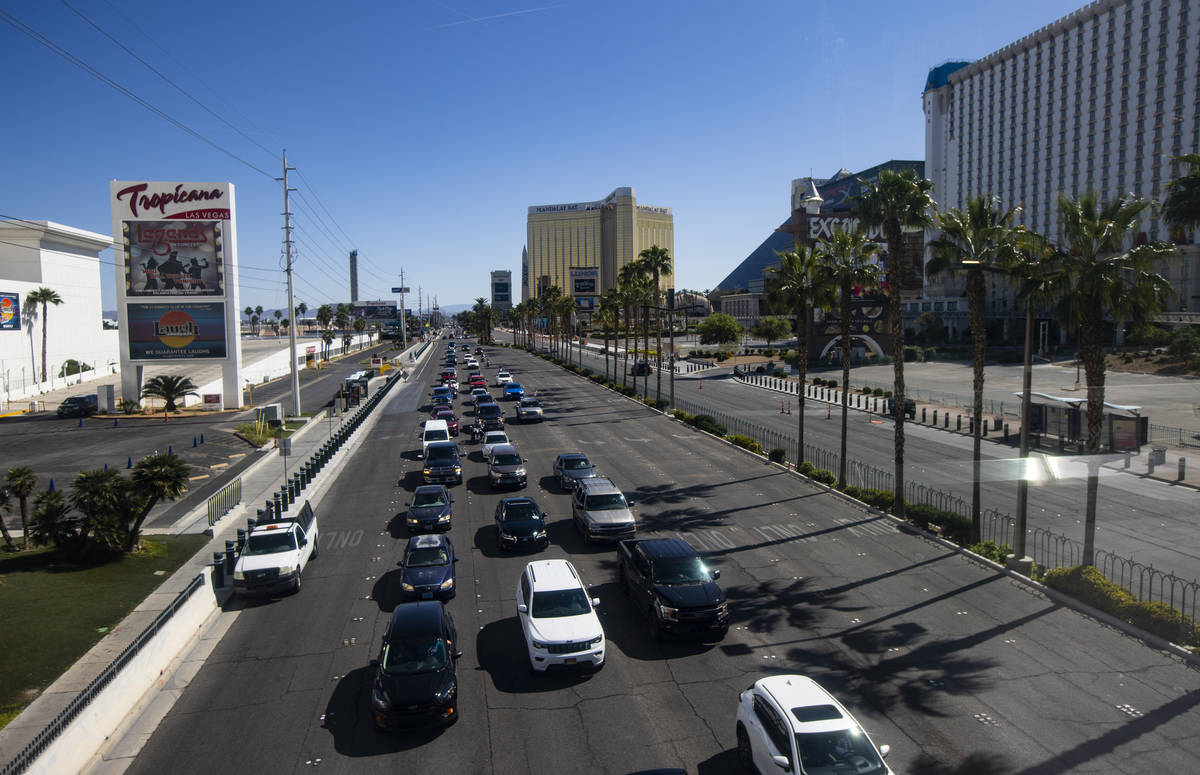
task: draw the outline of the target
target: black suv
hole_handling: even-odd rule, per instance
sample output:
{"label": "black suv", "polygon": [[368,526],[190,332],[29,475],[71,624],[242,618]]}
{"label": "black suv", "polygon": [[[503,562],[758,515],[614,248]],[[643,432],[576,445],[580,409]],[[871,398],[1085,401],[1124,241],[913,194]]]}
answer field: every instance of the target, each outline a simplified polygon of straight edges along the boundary
{"label": "black suv", "polygon": [[694,637],[706,640],[720,640],[726,635],[729,619],[725,595],[715,582],[720,576],[719,570],[709,568],[689,544],[677,537],[621,541],[618,548],[618,564],[619,582],[623,592],[631,598],[635,607],[645,613],[651,635],[657,640],[668,635]]}
{"label": "black suv", "polygon": [[57,416],[61,418],[68,417],[86,417],[96,413],[98,409],[98,396],[94,395],[88,395],[72,396],[65,399],[57,409]]}
{"label": "black suv", "polygon": [[496,404],[485,404],[477,407],[475,414],[484,431],[493,430],[501,430],[504,426],[503,410]]}
{"label": "black suv", "polygon": [[423,471],[423,479],[426,484],[441,483],[454,483],[461,484],[463,480],[461,462],[457,445],[450,441],[440,441],[428,444],[425,450],[425,455]]}
{"label": "black suv", "polygon": [[440,601],[423,601],[400,604],[395,608],[377,659],[370,661],[375,673],[371,696],[374,722],[380,729],[452,724],[459,715],[457,699],[456,661],[462,654],[456,647],[457,636],[452,616]]}
{"label": "black suv", "polygon": [[545,548],[548,544],[545,520],[546,515],[532,498],[527,497],[503,498],[496,507],[495,518],[499,549],[504,550]]}

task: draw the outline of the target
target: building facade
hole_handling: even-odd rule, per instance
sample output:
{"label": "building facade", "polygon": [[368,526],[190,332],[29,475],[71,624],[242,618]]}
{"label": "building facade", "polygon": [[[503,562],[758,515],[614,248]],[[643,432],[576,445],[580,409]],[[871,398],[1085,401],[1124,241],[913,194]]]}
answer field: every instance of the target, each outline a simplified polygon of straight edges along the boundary
{"label": "building facade", "polygon": [[[1170,159],[1200,150],[1200,8],[1194,0],[1098,0],[975,62],[948,62],[931,70],[922,98],[926,124],[926,167],[939,208],[962,207],[971,196],[995,194],[1004,208],[1021,205],[1020,223],[1052,239],[1059,239],[1057,197],[1095,192],[1103,202],[1129,192],[1161,203],[1165,185],[1175,173]],[[1179,293],[1170,309],[1200,310],[1200,257],[1194,244],[1180,249],[1180,257],[1158,268]],[[989,282],[988,316],[1003,316],[1018,309],[1013,289],[1003,282]],[[1192,242],[1171,234],[1155,210],[1148,212],[1135,239]],[[926,288],[926,301],[935,302],[961,296],[960,280],[935,278]]]}
{"label": "building facade", "polygon": [[[673,217],[671,208],[639,205],[632,187],[621,187],[599,201],[528,207],[527,239],[522,268],[522,301],[539,296],[547,287],[556,286],[566,294],[575,295],[572,283],[573,269],[577,286],[587,287],[586,278],[595,277],[591,292],[576,299],[593,298],[616,285],[619,269],[638,258],[641,251],[654,245],[665,248],[674,260]],[[671,278],[663,276],[663,289],[671,286]]]}
{"label": "building facade", "polygon": [[[101,252],[113,246],[112,237],[47,221],[13,221],[0,221],[0,396],[6,408],[9,403],[101,374],[112,374],[119,361],[118,332],[113,325],[104,325],[101,294]],[[61,304],[48,304],[44,320],[41,305],[26,305],[28,292],[44,287],[58,293]],[[43,327],[46,335],[46,382],[41,381]],[[91,368],[77,376],[69,361]]]}
{"label": "building facade", "polygon": [[512,307],[512,274],[510,270],[493,270],[490,274],[491,305],[494,310],[502,315]]}

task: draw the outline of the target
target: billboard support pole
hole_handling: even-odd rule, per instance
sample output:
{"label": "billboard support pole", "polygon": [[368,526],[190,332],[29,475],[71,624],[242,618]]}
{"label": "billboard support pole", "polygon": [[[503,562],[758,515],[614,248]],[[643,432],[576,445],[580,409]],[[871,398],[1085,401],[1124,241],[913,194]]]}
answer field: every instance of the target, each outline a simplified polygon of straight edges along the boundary
{"label": "billboard support pole", "polygon": [[289,192],[293,190],[288,187],[288,171],[295,168],[288,167],[286,160],[286,149],[282,157],[283,170],[284,220],[286,259],[287,301],[289,313],[288,331],[290,366],[290,380],[293,410],[293,416],[301,416],[301,407],[298,380],[295,309],[293,279],[293,242],[291,238],[291,232]]}
{"label": "billboard support pole", "polygon": [[404,271],[402,267],[400,274],[401,283],[400,300],[400,314],[402,338],[402,353],[407,349],[407,331],[405,302],[404,285]]}

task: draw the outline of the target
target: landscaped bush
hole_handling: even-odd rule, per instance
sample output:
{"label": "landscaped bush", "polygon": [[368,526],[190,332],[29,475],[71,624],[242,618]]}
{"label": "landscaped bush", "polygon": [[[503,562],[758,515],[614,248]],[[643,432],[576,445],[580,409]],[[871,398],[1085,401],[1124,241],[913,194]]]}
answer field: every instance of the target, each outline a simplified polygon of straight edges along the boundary
{"label": "landscaped bush", "polygon": [[670,403],[668,399],[663,399],[659,398],[654,400],[652,406],[656,409],[661,411],[667,408]]}
{"label": "landscaped bush", "polygon": [[964,545],[970,534],[970,520],[956,513],[935,508],[926,504],[906,504],[906,516],[912,522],[922,527],[929,523],[940,527],[943,537],[960,545]]}
{"label": "landscaped bush", "polygon": [[808,461],[803,461],[798,467],[798,472],[805,476],[811,476],[816,469],[812,463]]}
{"label": "landscaped bush", "polygon": [[1132,624],[1172,642],[1193,646],[1200,645],[1200,631],[1195,620],[1179,612],[1167,604],[1160,601],[1128,604],[1123,609],[1122,618]]}
{"label": "landscaped bush", "polygon": [[825,469],[821,469],[813,472],[811,476],[812,479],[826,485],[832,485],[837,479],[836,475],[831,471]]}
{"label": "landscaped bush", "polygon": [[738,446],[758,454],[762,454],[763,450],[761,444],[757,441],[745,435],[730,435],[725,437],[725,439]]}
{"label": "landscaped bush", "polygon": [[781,463],[785,462],[786,456],[786,451],[782,448],[774,448],[769,451],[768,456],[771,461],[777,463]]}
{"label": "landscaped bush", "polygon": [[1043,578],[1043,583],[1091,606],[1107,612],[1123,620],[1168,640],[1186,645],[1200,645],[1200,629],[1195,621],[1161,602],[1140,603],[1132,593],[1106,578],[1093,566],[1077,566],[1070,568],[1058,568],[1047,571]]}
{"label": "landscaped bush", "polygon": [[894,493],[891,491],[863,488],[861,499],[869,505],[880,510],[890,512],[894,503]]}
{"label": "landscaped bush", "polygon": [[924,361],[924,349],[915,345],[905,345],[903,349],[903,360],[906,362],[920,362]]}
{"label": "landscaped bush", "polygon": [[682,410],[677,409],[672,413],[675,419],[691,424],[694,418],[694,416]]}
{"label": "landscaped bush", "polygon": [[1010,546],[1006,545],[997,545],[993,540],[989,540],[967,547],[968,550],[987,559],[1000,564],[1004,564],[1008,555],[1013,553]]}
{"label": "landscaped bush", "polygon": [[724,426],[717,422],[715,418],[710,415],[705,414],[701,414],[694,417],[691,424],[698,429],[719,436],[723,437],[727,434],[727,430]]}
{"label": "landscaped bush", "polygon": [[841,491],[850,497],[857,499],[861,499],[862,495],[862,490],[857,486],[847,484]]}

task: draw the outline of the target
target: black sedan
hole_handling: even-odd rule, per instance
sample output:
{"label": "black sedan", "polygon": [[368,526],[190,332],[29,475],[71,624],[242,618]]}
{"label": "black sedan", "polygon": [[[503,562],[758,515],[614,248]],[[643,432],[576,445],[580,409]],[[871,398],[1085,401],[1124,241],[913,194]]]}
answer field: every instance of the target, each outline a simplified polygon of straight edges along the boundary
{"label": "black sedan", "polygon": [[544,549],[548,544],[545,520],[546,515],[532,498],[526,497],[503,498],[496,507],[495,521],[500,549],[505,551],[517,549]]}
{"label": "black sedan", "polygon": [[452,724],[458,719],[456,660],[462,655],[456,644],[457,636],[452,616],[440,601],[401,603],[393,612],[378,658],[370,661],[375,673],[371,695],[373,720],[380,729]]}
{"label": "black sedan", "polygon": [[419,535],[409,539],[401,565],[403,569],[401,581],[401,592],[404,599],[411,600],[450,599],[456,595],[455,561],[454,547],[445,535]]}
{"label": "black sedan", "polygon": [[408,507],[405,523],[411,533],[449,530],[451,526],[453,498],[443,484],[418,486]]}

